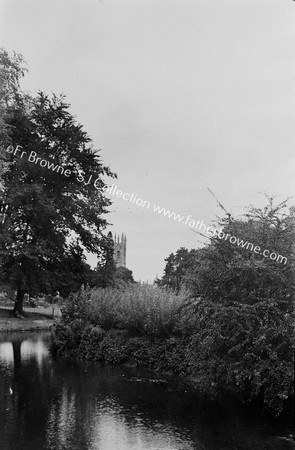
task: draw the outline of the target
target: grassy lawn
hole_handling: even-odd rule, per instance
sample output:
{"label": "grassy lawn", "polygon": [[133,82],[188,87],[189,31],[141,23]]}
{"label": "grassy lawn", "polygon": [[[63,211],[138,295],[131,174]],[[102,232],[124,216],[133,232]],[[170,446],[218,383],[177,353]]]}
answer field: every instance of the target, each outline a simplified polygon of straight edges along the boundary
{"label": "grassy lawn", "polygon": [[[6,304],[0,304],[0,331],[12,331],[16,330],[23,331],[36,330],[41,329],[39,330],[49,329],[52,324],[61,317],[61,313],[59,307],[55,305],[45,306],[33,308],[31,307],[24,307],[24,311],[28,317],[22,319],[13,317],[11,313],[14,303],[12,301],[9,305],[7,301]],[[54,311],[54,317],[52,316]]]}

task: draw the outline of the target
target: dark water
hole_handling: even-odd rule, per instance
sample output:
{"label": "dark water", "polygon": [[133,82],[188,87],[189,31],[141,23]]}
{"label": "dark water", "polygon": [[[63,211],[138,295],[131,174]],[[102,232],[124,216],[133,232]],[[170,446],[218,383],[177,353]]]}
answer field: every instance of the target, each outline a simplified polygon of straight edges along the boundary
{"label": "dark water", "polygon": [[48,351],[49,339],[48,333],[15,334],[0,335],[0,450],[171,450],[212,450],[269,450],[294,449],[292,442],[285,437],[257,428],[244,421],[233,411],[230,415],[213,407],[206,408],[190,393],[179,390],[172,383],[155,379],[145,373],[129,368],[107,368],[97,364],[78,364],[53,359]]}

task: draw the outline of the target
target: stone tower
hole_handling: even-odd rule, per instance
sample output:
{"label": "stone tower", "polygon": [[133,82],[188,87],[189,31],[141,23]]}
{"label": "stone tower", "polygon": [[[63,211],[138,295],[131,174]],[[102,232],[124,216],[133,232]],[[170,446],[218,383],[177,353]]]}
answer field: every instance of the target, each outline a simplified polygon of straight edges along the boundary
{"label": "stone tower", "polygon": [[126,244],[127,242],[126,237],[127,236],[122,233],[121,238],[115,234],[114,239],[114,260],[116,267],[126,267]]}

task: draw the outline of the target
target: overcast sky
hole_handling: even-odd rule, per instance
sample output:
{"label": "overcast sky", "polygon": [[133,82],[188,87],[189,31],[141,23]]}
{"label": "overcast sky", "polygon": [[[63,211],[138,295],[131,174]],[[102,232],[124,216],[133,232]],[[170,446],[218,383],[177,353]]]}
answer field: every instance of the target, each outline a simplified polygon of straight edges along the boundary
{"label": "overcast sky", "polygon": [[[103,161],[118,173],[117,188],[150,202],[150,208],[144,208],[115,197],[108,219],[113,225],[111,231],[127,234],[127,264],[137,279],[150,280],[163,272],[164,258],[181,247],[194,248],[201,246],[197,239],[204,240],[183,224],[153,212],[153,204],[209,224],[221,212],[207,187],[211,188],[228,210],[242,215],[244,206],[265,204],[265,200],[260,193],[265,191],[281,200],[294,194],[295,180],[294,123],[295,65],[295,3],[289,0],[39,0],[1,0],[0,46],[23,54],[29,70],[22,87],[33,92],[40,91],[66,94],[72,112],[90,135],[96,148],[101,148]],[[89,262],[96,263],[93,256]]]}

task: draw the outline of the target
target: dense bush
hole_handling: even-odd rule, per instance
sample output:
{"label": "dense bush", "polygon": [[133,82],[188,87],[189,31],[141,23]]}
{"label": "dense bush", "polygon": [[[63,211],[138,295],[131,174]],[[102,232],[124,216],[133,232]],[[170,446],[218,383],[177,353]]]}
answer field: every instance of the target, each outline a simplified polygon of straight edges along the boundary
{"label": "dense bush", "polygon": [[[242,400],[248,402],[256,398],[261,398],[266,408],[270,409],[276,414],[280,414],[285,400],[291,396],[293,371],[292,362],[292,345],[294,314],[281,313],[276,302],[269,303],[263,302],[252,305],[242,305],[238,303],[225,306],[207,302],[201,302],[190,315],[194,317],[195,331],[190,335],[185,351],[185,359],[189,366],[189,372],[197,375],[196,382],[199,388],[205,392],[210,392],[216,395],[226,391],[238,396]],[[183,321],[181,326],[185,327]]]}
{"label": "dense bush", "polygon": [[135,285],[128,285],[123,289],[116,289],[112,288],[102,289],[82,289],[77,293],[70,297],[63,311],[63,321],[67,323],[78,318],[87,322],[98,325],[105,330],[116,329],[126,330],[135,335],[170,336],[174,331],[177,325],[178,319],[178,312],[185,299],[186,295],[183,290],[178,296],[171,291],[148,285]]}

